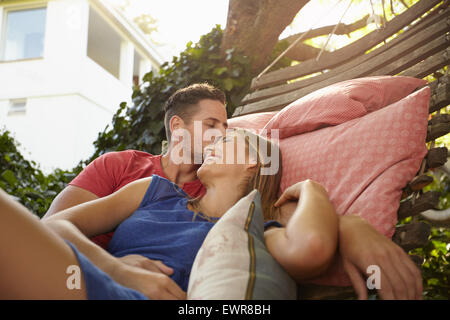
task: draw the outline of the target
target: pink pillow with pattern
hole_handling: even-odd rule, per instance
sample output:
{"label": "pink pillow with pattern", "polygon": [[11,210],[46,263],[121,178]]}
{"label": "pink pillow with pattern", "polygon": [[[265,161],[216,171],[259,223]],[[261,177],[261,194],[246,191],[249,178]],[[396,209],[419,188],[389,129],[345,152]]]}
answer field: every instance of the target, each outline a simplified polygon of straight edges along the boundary
{"label": "pink pillow with pattern", "polygon": [[245,115],[229,119],[228,124],[230,128],[237,128],[254,129],[258,131],[263,128],[267,123],[277,112],[273,111],[274,112],[264,112]]}
{"label": "pink pillow with pattern", "polygon": [[269,120],[264,128],[269,130],[272,129],[279,129],[279,137],[280,139],[326,127],[340,124],[353,119],[361,117],[368,113],[375,111],[400,100],[410,94],[417,88],[427,84],[425,80],[411,77],[397,76],[374,76],[348,80],[334,84],[313,92],[297,100],[284,108]]}
{"label": "pink pillow with pattern", "polygon": [[[280,140],[283,174],[280,187],[282,191],[292,184],[309,178],[320,183],[326,188],[338,215],[359,214],[380,232],[390,238],[394,234],[402,189],[416,174],[427,151],[425,143],[429,110],[430,88],[425,87],[395,103],[356,119],[351,120],[336,126],[329,127]],[[351,285],[346,274],[335,274],[317,279],[313,283],[328,285]]]}

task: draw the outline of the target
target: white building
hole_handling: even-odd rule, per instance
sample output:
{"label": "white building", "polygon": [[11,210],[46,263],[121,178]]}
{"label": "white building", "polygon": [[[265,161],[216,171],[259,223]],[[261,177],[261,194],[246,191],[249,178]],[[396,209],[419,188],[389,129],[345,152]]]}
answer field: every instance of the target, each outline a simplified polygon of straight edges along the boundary
{"label": "white building", "polygon": [[0,0],[0,125],[13,133],[26,158],[38,162],[46,173],[54,168],[71,169],[81,160],[87,159],[94,152],[93,141],[111,120],[120,103],[124,101],[131,102],[132,84],[141,81],[144,74],[152,69],[158,69],[163,61],[149,42],[135,24],[126,20],[121,14],[102,0]]}

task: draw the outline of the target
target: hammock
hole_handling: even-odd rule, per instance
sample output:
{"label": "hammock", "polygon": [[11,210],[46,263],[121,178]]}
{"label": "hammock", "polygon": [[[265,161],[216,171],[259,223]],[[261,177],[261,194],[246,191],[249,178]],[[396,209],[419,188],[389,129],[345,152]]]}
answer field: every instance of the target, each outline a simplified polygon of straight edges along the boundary
{"label": "hammock", "polygon": [[[431,168],[444,174],[449,174],[449,167],[445,166],[449,153],[446,147],[435,147],[434,140],[450,132],[450,114],[440,114],[440,109],[450,105],[450,78],[447,71],[443,74],[440,70],[449,64],[450,54],[450,9],[447,1],[433,0],[422,0],[362,38],[333,52],[321,52],[317,58],[311,59],[294,66],[266,73],[279,59],[281,55],[259,75],[253,79],[250,91],[243,99],[241,105],[234,112],[233,117],[254,113],[280,110],[292,102],[312,92],[338,82],[367,76],[396,75],[423,78],[432,74],[436,80],[428,84],[431,90],[430,108],[429,113],[438,112],[428,123],[427,142],[431,142],[431,146],[422,162],[421,168],[415,177],[404,189],[398,212],[398,218],[414,217],[412,223],[397,227],[392,240],[407,251],[426,245],[430,234],[430,225],[439,226],[450,226],[450,210],[436,211],[440,194],[434,191],[423,192],[423,188],[432,182],[433,178],[426,174]],[[299,299],[339,299],[356,296],[352,288],[310,285],[299,287]],[[422,262],[420,257],[412,256],[413,260],[420,266]],[[281,54],[283,55],[299,41],[300,38]],[[419,215],[430,223],[418,222]],[[398,31],[403,31],[393,38]],[[306,77],[296,81],[290,80]]]}

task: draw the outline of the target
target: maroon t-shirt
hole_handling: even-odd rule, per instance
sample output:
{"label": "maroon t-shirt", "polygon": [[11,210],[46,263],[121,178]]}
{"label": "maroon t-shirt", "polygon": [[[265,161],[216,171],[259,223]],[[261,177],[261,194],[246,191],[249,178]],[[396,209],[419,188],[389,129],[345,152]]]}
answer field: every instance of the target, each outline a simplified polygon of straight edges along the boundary
{"label": "maroon t-shirt", "polygon": [[[117,152],[109,152],[99,157],[93,161],[76,177],[68,184],[81,188],[93,193],[99,197],[104,197],[113,193],[129,183],[142,178],[149,177],[153,174],[155,174],[168,179],[162,170],[161,161],[161,155],[152,155],[145,152],[134,150],[128,150]],[[205,194],[205,188],[198,179],[183,184],[182,188],[190,197],[197,197]],[[95,243],[106,249],[113,234],[113,232],[107,234],[94,237],[92,239]]]}

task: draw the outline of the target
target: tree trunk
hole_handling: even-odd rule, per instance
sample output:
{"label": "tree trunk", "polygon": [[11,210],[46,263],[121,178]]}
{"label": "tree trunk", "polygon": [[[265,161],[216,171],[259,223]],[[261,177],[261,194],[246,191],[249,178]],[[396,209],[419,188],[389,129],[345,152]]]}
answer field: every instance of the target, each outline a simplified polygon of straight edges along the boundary
{"label": "tree trunk", "polygon": [[226,27],[222,41],[221,48],[223,54],[225,54],[226,50],[234,47],[248,56],[252,58],[252,71],[256,74],[263,69],[270,62],[269,59],[280,35],[284,30],[292,21],[303,6],[309,2],[309,0],[230,0]]}

